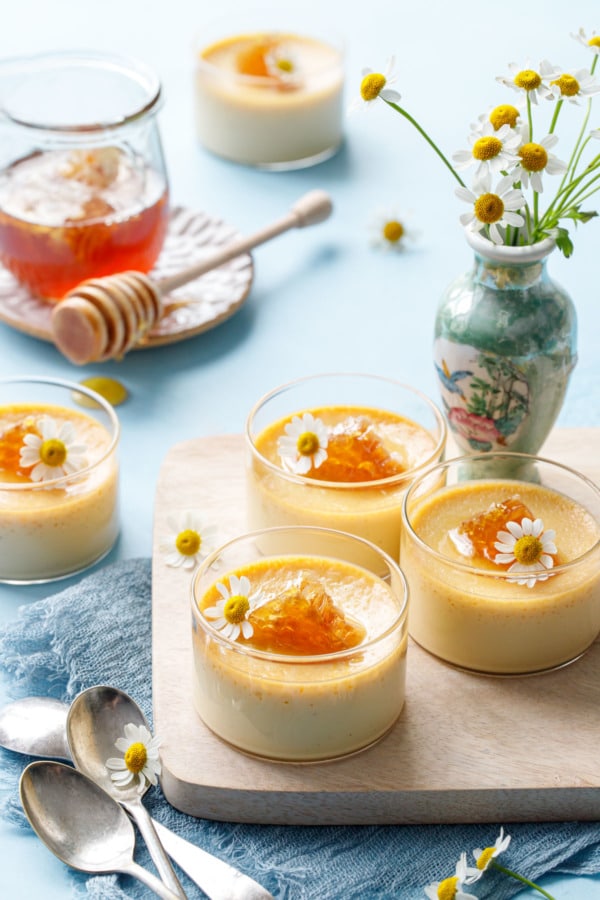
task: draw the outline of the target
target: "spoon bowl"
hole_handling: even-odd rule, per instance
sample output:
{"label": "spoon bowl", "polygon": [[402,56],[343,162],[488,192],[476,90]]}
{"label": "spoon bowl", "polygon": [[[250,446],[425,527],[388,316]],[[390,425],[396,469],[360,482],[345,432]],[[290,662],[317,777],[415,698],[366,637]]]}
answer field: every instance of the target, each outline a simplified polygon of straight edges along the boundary
{"label": "spoon bowl", "polygon": [[26,767],[21,777],[19,785],[20,798],[26,815],[37,835],[52,853],[68,865],[80,871],[97,874],[113,872],[123,872],[138,878],[165,900],[172,900],[178,896],[133,861],[135,835],[132,824],[120,806],[94,782],[78,771],[64,764],[50,761],[37,761]]}
{"label": "spoon bowl", "polygon": [[149,731],[149,726],[140,708],[128,694],[116,688],[100,685],[89,688],[78,695],[71,705],[67,718],[66,729],[70,754],[77,768],[91,779],[126,809],[134,819],[148,847],[151,856],[164,882],[181,898],[185,898],[185,894],[163,847],[150,817],[141,800],[150,785],[146,782],[140,790],[136,779],[124,786],[113,781],[106,764],[108,759],[115,755],[115,742],[124,735],[126,725],[144,726]]}
{"label": "spoon bowl", "polygon": [[[0,708],[0,746],[16,753],[65,760],[71,759],[67,738],[66,727],[69,710],[69,704],[47,697],[24,697]],[[188,841],[156,821],[151,821],[168,853],[211,900],[273,900],[273,895],[257,882],[226,862]]]}

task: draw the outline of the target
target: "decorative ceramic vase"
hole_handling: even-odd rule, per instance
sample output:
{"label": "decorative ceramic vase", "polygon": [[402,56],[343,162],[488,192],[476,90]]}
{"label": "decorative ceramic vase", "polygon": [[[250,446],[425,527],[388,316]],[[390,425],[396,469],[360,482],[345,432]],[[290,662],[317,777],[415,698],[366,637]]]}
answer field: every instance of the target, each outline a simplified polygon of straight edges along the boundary
{"label": "decorative ceramic vase", "polygon": [[467,240],[476,253],[473,269],[457,279],[449,286],[440,302],[435,323],[434,360],[439,379],[444,410],[456,443],[464,453],[496,451],[502,448],[535,455],[545,441],[562,407],[570,376],[576,362],[576,312],[572,301],[566,292],[550,279],[546,271],[547,258],[556,246],[550,238],[533,245],[515,247],[493,244],[479,235],[467,233]]}

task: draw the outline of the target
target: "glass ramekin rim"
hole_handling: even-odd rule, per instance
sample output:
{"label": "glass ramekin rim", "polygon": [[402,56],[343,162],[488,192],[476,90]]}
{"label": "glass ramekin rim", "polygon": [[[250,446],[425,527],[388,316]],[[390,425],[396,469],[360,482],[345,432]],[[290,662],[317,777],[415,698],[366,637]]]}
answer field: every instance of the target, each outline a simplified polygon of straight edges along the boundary
{"label": "glass ramekin rim", "polygon": [[[204,58],[203,51],[217,45],[247,34],[263,35],[269,33],[291,37],[295,36],[318,41],[330,47],[337,52],[338,57],[335,61],[327,62],[310,71],[312,75],[340,69],[343,65],[346,52],[346,42],[341,32],[327,22],[316,23],[317,36],[309,33],[309,23],[304,24],[301,28],[293,29],[291,20],[284,29],[281,23],[270,29],[257,27],[253,32],[243,31],[235,32],[235,25],[230,16],[222,15],[210,22],[201,34],[222,24],[224,29],[219,31],[219,36],[213,35],[208,40],[197,33],[193,41],[193,45],[197,69],[201,69],[222,80],[235,81],[245,85],[259,87],[272,86],[273,80],[265,76],[247,75],[231,71],[226,71]],[[270,11],[264,8],[258,8],[252,14],[258,18],[268,16]],[[281,10],[274,10],[272,14],[281,15]],[[320,34],[324,29],[327,33],[327,37]],[[291,12],[285,11],[292,19]]]}
{"label": "glass ramekin rim", "polygon": [[152,67],[136,57],[118,53],[81,49],[46,51],[14,57],[4,60],[2,64],[5,68],[26,64],[30,65],[65,61],[68,65],[83,64],[103,64],[123,70],[123,75],[137,73],[144,81],[134,79],[147,90],[148,99],[135,111],[105,121],[87,122],[75,125],[60,125],[34,121],[19,117],[3,104],[0,109],[8,121],[16,126],[49,135],[86,135],[121,129],[159,111],[163,100],[161,80]]}
{"label": "glass ramekin rim", "polygon": [[[505,570],[494,571],[480,569],[446,556],[430,546],[415,533],[408,515],[408,505],[423,478],[434,478],[436,473],[452,465],[463,464],[474,461],[488,461],[492,458],[510,459],[547,464],[575,477],[589,488],[600,498],[600,487],[588,477],[570,466],[546,457],[530,454],[507,451],[491,451],[476,454],[456,456],[432,466],[418,478],[414,480],[402,498],[401,510],[402,522],[402,533],[428,555],[443,565],[468,574],[509,583],[517,586],[517,573],[510,574]],[[600,536],[594,544],[581,555],[572,560],[553,567],[547,571],[549,578],[540,580],[550,580],[554,575],[563,573],[576,567],[597,552],[600,547]],[[493,480],[495,476],[488,476],[486,480]],[[524,578],[525,572],[519,577]],[[505,479],[516,481],[520,479]],[[528,484],[535,482],[524,482]]]}
{"label": "glass ramekin rim", "polygon": [[[423,473],[432,466],[444,451],[448,435],[448,427],[444,416],[438,407],[423,391],[410,385],[387,376],[360,372],[338,371],[318,373],[293,379],[270,390],[256,401],[247,416],[244,428],[245,441],[255,459],[272,472],[289,481],[309,488],[346,491],[371,490],[398,486],[412,481],[418,474]],[[408,391],[424,402],[432,414],[439,428],[439,434],[434,448],[427,458],[414,467],[399,474],[376,480],[356,482],[340,482],[315,479],[295,473],[288,472],[262,455],[256,447],[251,435],[251,423],[258,411],[272,398],[298,385],[324,378],[340,378],[364,378],[385,383]],[[291,416],[302,410],[296,410]]]}
{"label": "glass ramekin rim", "polygon": [[39,375],[22,375],[17,376],[6,376],[0,377],[0,387],[4,385],[19,383],[43,384],[67,389],[73,393],[82,393],[98,404],[108,416],[112,426],[111,440],[108,446],[94,462],[75,472],[41,482],[4,482],[0,480],[0,491],[21,492],[26,491],[60,489],[71,483],[79,481],[97,468],[114,453],[119,443],[121,428],[119,419],[112,405],[97,392],[85,386],[59,377]]}
{"label": "glass ramekin rim", "polygon": [[[202,561],[194,573],[190,584],[190,595],[193,620],[202,627],[206,635],[224,647],[245,657],[278,664],[311,665],[337,662],[366,652],[371,648],[378,645],[391,635],[407,621],[409,601],[409,585],[405,574],[398,562],[378,546],[364,538],[340,530],[310,525],[286,525],[259,529],[240,534],[223,544]],[[399,576],[403,589],[403,597],[394,620],[380,634],[368,641],[348,649],[327,654],[299,655],[275,653],[257,649],[230,639],[221,634],[201,613],[196,598],[196,584],[218,557],[233,545],[243,540],[252,539],[262,535],[277,534],[290,531],[303,533],[316,532],[320,534],[340,536],[360,544],[375,552]],[[317,553],[304,554],[280,553],[264,556],[265,559],[307,555],[317,558]],[[324,553],[320,558],[336,558]],[[383,579],[374,573],[369,573],[375,578]],[[358,568],[365,568],[356,563],[351,563]]]}

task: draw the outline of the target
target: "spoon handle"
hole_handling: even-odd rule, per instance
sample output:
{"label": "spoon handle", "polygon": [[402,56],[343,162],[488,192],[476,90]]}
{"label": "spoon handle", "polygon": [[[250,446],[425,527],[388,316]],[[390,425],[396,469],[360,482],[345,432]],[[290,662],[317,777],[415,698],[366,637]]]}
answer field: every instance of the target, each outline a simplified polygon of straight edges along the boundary
{"label": "spoon handle", "polygon": [[130,865],[122,869],[123,873],[133,876],[150,888],[156,894],[163,900],[180,900],[180,894],[174,892],[168,887],[158,878],[137,863],[132,861]]}
{"label": "spoon handle", "polygon": [[175,894],[179,900],[186,900],[186,896],[156,831],[153,821],[141,800],[122,800],[121,803],[134,819],[146,844],[162,880]]}
{"label": "spoon handle", "polygon": [[200,847],[182,838],[154,820],[154,825],[166,851],[211,900],[274,900],[273,895],[261,885],[248,876],[219,858],[205,851]]}

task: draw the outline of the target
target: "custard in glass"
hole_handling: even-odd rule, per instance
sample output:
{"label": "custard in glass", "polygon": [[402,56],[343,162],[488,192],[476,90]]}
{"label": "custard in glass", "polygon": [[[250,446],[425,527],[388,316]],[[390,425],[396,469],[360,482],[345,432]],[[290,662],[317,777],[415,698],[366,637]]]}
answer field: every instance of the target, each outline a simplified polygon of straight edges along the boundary
{"label": "custard in glass", "polygon": [[[437,657],[465,669],[507,675],[545,671],[573,661],[588,649],[600,632],[600,491],[590,482],[565,467],[546,461],[536,461],[532,470],[540,478],[473,478],[449,484],[432,472],[407,492],[401,558],[411,590],[410,632],[415,641]],[[455,465],[454,460],[443,467],[448,473]]]}
{"label": "custard in glass", "polygon": [[[269,394],[251,412],[247,425],[248,465],[247,469],[248,523],[251,529],[281,525],[312,524],[352,533],[374,543],[397,561],[400,552],[401,504],[405,490],[419,472],[440,459],[444,448],[446,432],[442,416],[426,397],[401,384],[372,376],[332,375],[302,379]],[[356,396],[359,401],[295,407],[294,403],[314,399],[318,394],[344,399]]]}
{"label": "custard in glass", "polygon": [[[338,758],[366,748],[384,736],[397,720],[404,703],[407,638],[406,627],[406,586],[400,570],[370,545],[363,546],[361,555],[369,568],[339,558],[339,546],[347,546],[346,555],[353,555],[358,539],[319,529],[281,529],[259,531],[237,540],[257,546],[258,557],[231,570],[199,571],[194,581],[193,608],[194,699],[198,713],[207,726],[221,738],[246,753],[271,759],[304,762]],[[332,552],[326,556],[271,552],[285,544],[290,548],[311,537],[316,546],[324,538]]]}
{"label": "custard in glass", "polygon": [[[33,583],[53,580],[81,571],[100,559],[111,549],[118,535],[118,467],[116,453],[119,429],[116,417],[103,400],[95,415],[82,412],[71,406],[45,402],[20,402],[0,407],[0,581],[11,583]],[[65,401],[69,399],[70,390],[64,387]],[[91,399],[98,398],[92,391],[85,391]],[[32,385],[31,395],[38,393],[36,385]]]}

